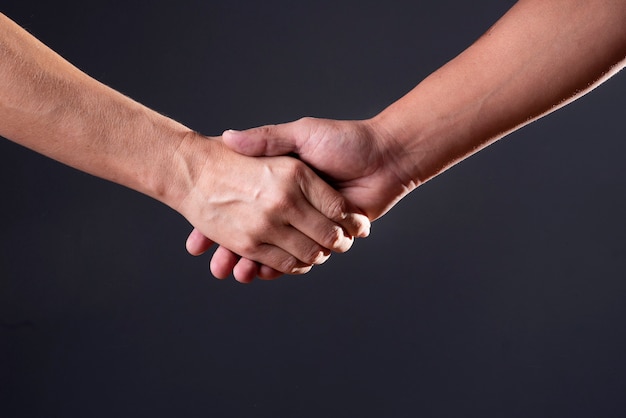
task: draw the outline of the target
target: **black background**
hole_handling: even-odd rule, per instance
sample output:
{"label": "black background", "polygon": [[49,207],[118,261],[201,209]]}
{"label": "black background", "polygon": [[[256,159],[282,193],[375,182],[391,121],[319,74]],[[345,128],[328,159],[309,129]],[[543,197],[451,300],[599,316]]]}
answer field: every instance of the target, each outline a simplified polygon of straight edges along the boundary
{"label": "black background", "polygon": [[[626,299],[624,131],[626,77],[621,73],[583,99],[515,133],[421,187],[373,225],[371,238],[359,241],[348,254],[336,256],[307,275],[245,285],[212,279],[208,271],[208,257],[192,258],[183,247],[190,226],[175,212],[140,194],[65,167],[5,140],[0,141],[0,417],[202,417],[416,417],[495,416],[499,417],[622,416],[626,413]],[[9,0],[0,9],[82,70],[141,102],[206,134],[309,117],[362,118],[373,116],[475,40],[512,5],[513,1],[271,1],[81,2],[77,1]]]}

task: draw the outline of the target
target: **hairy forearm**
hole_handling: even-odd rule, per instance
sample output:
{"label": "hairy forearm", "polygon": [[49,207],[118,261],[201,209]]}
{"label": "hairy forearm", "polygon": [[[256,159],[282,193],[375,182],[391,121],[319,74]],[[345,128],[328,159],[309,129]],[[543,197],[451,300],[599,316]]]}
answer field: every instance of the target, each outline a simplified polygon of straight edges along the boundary
{"label": "hairy forearm", "polygon": [[189,129],[147,108],[84,74],[0,13],[0,129],[0,135],[61,162],[81,170],[126,186],[160,200],[174,207],[191,184],[181,174],[189,156],[180,155],[183,143],[195,137]]}
{"label": "hairy forearm", "polygon": [[584,94],[623,67],[626,54],[626,0],[521,0],[480,39],[464,52],[430,76],[404,97],[389,107],[371,121],[373,127],[400,155],[397,159],[397,172],[409,187],[416,187],[456,163],[516,129],[554,110]]}

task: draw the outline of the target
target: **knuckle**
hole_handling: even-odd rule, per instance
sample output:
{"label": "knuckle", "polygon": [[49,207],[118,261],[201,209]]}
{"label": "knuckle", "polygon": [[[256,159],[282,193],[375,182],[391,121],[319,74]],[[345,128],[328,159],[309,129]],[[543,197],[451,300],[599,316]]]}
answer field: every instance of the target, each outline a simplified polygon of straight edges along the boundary
{"label": "knuckle", "polygon": [[259,134],[264,137],[268,136],[272,136],[276,127],[276,125],[266,125],[256,128]]}
{"label": "knuckle", "polygon": [[348,250],[351,245],[348,238],[346,237],[342,228],[338,225],[334,225],[326,231],[325,241],[324,245],[333,250],[339,252],[344,252]]}
{"label": "knuckle", "polygon": [[329,218],[337,221],[341,221],[345,219],[347,210],[347,206],[345,200],[340,196],[332,196],[327,203],[326,210],[326,214]]}
{"label": "knuckle", "polygon": [[277,270],[282,271],[280,272],[291,274],[295,274],[294,272],[298,270],[302,265],[296,258],[292,256],[288,256],[278,261],[278,266]]}
{"label": "knuckle", "polygon": [[267,234],[268,231],[272,229],[272,224],[268,216],[260,216],[249,226],[248,240],[257,246],[262,243],[263,239]]}
{"label": "knuckle", "polygon": [[317,253],[316,258],[311,264],[316,265],[320,265],[326,262],[330,257],[331,253],[330,251],[326,249],[322,249],[321,251]]}
{"label": "knuckle", "polygon": [[306,250],[306,254],[302,260],[305,263],[309,265],[317,264],[318,265],[323,263],[328,257],[328,251],[316,244],[310,246],[310,248]]}
{"label": "knuckle", "polygon": [[328,248],[335,248],[337,243],[341,238],[342,232],[341,234],[340,227],[336,225],[334,225],[326,231],[325,243],[329,245],[330,247]]}
{"label": "knuckle", "polygon": [[318,133],[320,129],[325,129],[328,125],[328,121],[326,120],[313,117],[303,117],[296,122],[298,126],[298,130],[306,137],[313,137]]}
{"label": "knuckle", "polygon": [[276,265],[275,269],[283,273],[295,275],[296,274],[303,274],[309,271],[312,267],[314,263],[306,263],[293,256],[289,255],[289,256],[282,257],[278,260],[276,260]]}
{"label": "knuckle", "polygon": [[306,116],[297,120],[297,123],[304,126],[311,126],[317,123],[317,118],[308,116]]}
{"label": "knuckle", "polygon": [[314,123],[315,118],[309,116],[305,116],[297,120],[297,123],[302,125],[306,125]]}
{"label": "knuckle", "polygon": [[295,205],[293,200],[289,194],[283,193],[277,193],[272,196],[269,202],[270,207],[270,211],[274,214],[278,213],[282,214],[290,212],[293,210]]}
{"label": "knuckle", "polygon": [[262,243],[257,239],[252,236],[248,236],[240,239],[239,242],[239,249],[240,255],[247,257],[252,258],[256,257],[259,253]]}
{"label": "knuckle", "polygon": [[294,158],[288,158],[284,160],[286,174],[289,178],[299,181],[305,178],[306,173],[306,166],[300,161]]}
{"label": "knuckle", "polygon": [[277,213],[290,212],[299,207],[298,195],[292,186],[293,182],[288,180],[284,185],[273,189],[264,196],[269,214],[275,217]]}

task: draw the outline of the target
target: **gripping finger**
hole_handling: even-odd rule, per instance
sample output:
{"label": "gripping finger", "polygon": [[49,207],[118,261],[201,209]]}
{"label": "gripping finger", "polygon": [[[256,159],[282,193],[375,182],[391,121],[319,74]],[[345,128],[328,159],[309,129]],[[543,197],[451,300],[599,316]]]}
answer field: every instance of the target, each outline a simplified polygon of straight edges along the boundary
{"label": "gripping finger", "polygon": [[[326,223],[319,220],[315,226],[319,232],[307,228],[307,235],[323,246],[338,251],[343,247],[345,252],[349,247],[348,242],[354,237],[365,237],[369,235],[370,225],[369,219],[350,204],[342,195],[327,184],[310,170],[305,170],[301,179],[301,189],[308,203],[330,222]],[[306,228],[306,225],[298,225],[297,229]],[[336,229],[337,225],[341,227],[342,232]]]}

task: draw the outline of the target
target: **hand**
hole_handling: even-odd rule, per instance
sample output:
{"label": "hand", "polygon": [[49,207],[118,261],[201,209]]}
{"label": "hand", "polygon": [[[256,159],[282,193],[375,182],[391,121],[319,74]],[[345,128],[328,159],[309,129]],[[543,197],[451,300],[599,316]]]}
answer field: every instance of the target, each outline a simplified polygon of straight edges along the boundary
{"label": "hand", "polygon": [[413,189],[414,185],[410,177],[398,169],[399,156],[403,151],[381,132],[372,121],[341,121],[311,118],[304,118],[297,121],[280,125],[270,125],[243,131],[226,131],[223,136],[224,143],[232,149],[242,154],[252,156],[273,156],[293,153],[314,169],[349,201],[361,210],[371,220],[375,220],[385,213],[398,201]]}
{"label": "hand", "polygon": [[[352,235],[366,234],[370,224],[364,215],[356,215],[341,195],[316,176],[306,165],[292,158],[260,159],[246,157],[227,149],[221,142],[201,136],[182,125],[149,109],[86,75],[0,13],[0,103],[0,134],[18,143],[73,167],[126,186],[156,199],[179,211],[204,235],[203,245],[218,242],[251,260],[265,264],[271,273],[302,273],[327,259],[331,251],[346,251],[352,244]],[[230,254],[225,250],[219,250],[218,254]]]}
{"label": "hand", "polygon": [[[264,275],[283,273],[296,274],[306,273],[314,264],[322,264],[329,256],[331,251],[345,252],[349,249],[353,241],[352,236],[367,234],[370,222],[362,215],[358,215],[342,196],[318,177],[303,163],[290,157],[272,158],[253,158],[241,155],[227,149],[221,142],[204,138],[193,138],[191,149],[195,159],[203,155],[212,155],[191,176],[197,176],[193,188],[177,209],[196,227],[198,232],[207,237],[203,242],[205,246],[217,242],[250,260],[254,260],[267,266],[263,271]],[[226,250],[220,250],[217,254],[227,254]]]}
{"label": "hand", "polygon": [[[341,121],[307,118],[296,121],[281,125],[270,125],[241,132],[226,131],[223,136],[224,143],[238,152],[251,156],[268,155],[266,156],[294,153],[302,160],[316,169],[351,203],[373,220],[381,216],[416,186],[400,167],[398,156],[405,152],[390,139],[386,139],[374,123],[369,121]],[[262,278],[274,278],[279,274],[264,266],[257,266],[220,247],[214,254],[211,264],[211,270],[216,277],[226,277],[233,269],[243,277],[243,271],[250,279],[257,275]],[[191,254],[198,255],[207,250],[211,245],[198,231],[192,231],[187,242],[187,249]]]}

